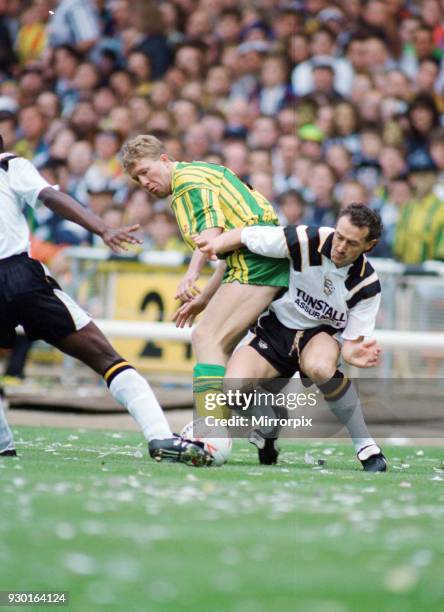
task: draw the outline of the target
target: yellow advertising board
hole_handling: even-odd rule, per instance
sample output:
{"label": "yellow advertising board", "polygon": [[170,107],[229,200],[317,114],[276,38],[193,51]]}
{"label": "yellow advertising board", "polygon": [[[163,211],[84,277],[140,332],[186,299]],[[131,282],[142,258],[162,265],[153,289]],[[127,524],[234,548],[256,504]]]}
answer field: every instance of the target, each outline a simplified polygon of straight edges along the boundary
{"label": "yellow advertising board", "polygon": [[[140,271],[125,271],[121,268],[118,272],[111,272],[109,279],[110,292],[113,297],[113,306],[109,316],[116,320],[170,322],[179,303],[173,299],[179,283],[187,268],[156,268],[150,269],[145,266],[140,266]],[[190,343],[167,341],[152,341],[116,338],[112,341],[116,349],[137,368],[144,372],[191,373],[194,362]],[[207,275],[212,274],[210,269]],[[201,286],[205,284],[204,278]]]}

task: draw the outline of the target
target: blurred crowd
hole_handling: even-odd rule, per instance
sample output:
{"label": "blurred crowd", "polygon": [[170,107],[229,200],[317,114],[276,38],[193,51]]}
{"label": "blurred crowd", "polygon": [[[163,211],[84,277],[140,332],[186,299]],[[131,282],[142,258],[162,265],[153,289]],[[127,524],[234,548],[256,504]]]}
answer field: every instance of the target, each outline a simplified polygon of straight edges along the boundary
{"label": "blurred crowd", "polygon": [[[381,213],[385,229],[376,254],[414,264],[427,259],[444,259],[444,1],[437,0],[131,0],[0,0],[0,130],[7,149],[31,159],[45,177],[112,224],[140,222],[146,248],[184,250],[167,201],[156,201],[124,176],[119,161],[120,146],[131,135],[150,132],[165,141],[170,154],[177,160],[199,160],[226,165],[266,196],[274,205],[282,224],[303,222],[318,225],[333,225],[339,210],[352,202],[364,202]],[[42,257],[53,258],[65,244],[92,244],[92,238],[79,227],[58,218],[43,207],[30,214],[35,244]]]}

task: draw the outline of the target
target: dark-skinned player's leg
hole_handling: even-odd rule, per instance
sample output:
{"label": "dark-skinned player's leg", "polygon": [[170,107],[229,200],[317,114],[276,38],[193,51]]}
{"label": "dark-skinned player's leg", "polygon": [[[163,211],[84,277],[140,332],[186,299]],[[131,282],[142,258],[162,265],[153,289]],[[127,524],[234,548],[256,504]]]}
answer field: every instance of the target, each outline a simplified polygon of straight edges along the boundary
{"label": "dark-skinned player's leg", "polygon": [[114,399],[127,409],[139,425],[148,443],[150,454],[156,460],[178,461],[197,466],[209,464],[211,459],[201,446],[184,440],[172,434],[162,409],[147,381],[124,359],[119,355],[97,326],[91,321],[85,327],[68,335],[54,345],[65,353],[80,360],[103,377]]}

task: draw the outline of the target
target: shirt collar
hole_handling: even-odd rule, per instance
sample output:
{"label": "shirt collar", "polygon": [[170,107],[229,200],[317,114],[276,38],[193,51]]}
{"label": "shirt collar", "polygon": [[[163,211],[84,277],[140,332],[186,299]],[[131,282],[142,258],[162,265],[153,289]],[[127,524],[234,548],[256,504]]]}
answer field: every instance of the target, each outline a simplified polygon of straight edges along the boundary
{"label": "shirt collar", "polygon": [[[339,271],[343,271],[345,276],[352,277],[356,277],[358,278],[363,276],[365,270],[366,258],[364,254],[361,254],[354,263],[347,266],[343,268],[335,268]],[[331,232],[327,237],[324,242],[321,248],[321,253],[325,256],[331,261],[331,255],[334,232]],[[335,264],[332,262],[333,266]]]}
{"label": "shirt collar", "polygon": [[365,269],[366,262],[366,258],[364,254],[361,254],[358,258],[354,263],[350,265],[348,273],[348,277],[354,277],[356,278],[363,277]]}

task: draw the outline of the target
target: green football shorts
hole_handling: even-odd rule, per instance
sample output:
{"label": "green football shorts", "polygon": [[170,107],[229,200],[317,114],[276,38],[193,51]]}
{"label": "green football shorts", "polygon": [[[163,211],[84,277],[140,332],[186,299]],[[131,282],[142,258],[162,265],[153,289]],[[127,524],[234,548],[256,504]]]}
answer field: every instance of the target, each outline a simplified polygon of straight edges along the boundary
{"label": "green football shorts", "polygon": [[229,283],[237,281],[243,284],[283,287],[288,287],[289,283],[289,260],[264,257],[251,252],[246,247],[232,252],[226,259],[227,267],[222,283]]}

